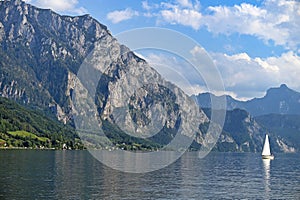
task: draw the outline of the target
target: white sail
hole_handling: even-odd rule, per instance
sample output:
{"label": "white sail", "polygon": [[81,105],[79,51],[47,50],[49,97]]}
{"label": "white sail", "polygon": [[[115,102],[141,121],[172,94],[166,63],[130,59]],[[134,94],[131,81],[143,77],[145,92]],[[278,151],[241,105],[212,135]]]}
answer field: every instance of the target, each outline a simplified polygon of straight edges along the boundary
{"label": "white sail", "polygon": [[267,133],[265,139],[265,140],[262,153],[262,156],[267,156],[271,155],[270,148],[269,139]]}

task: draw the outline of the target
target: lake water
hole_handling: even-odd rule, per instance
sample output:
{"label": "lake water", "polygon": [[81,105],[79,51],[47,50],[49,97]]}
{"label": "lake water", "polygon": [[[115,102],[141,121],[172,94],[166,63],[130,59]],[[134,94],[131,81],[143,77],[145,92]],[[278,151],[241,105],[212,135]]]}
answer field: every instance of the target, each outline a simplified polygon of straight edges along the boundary
{"label": "lake water", "polygon": [[300,154],[277,154],[275,160],[264,163],[259,154],[245,153],[211,153],[203,159],[199,159],[196,152],[187,153],[173,164],[163,169],[145,174],[136,174],[124,173],[108,168],[92,157],[88,151],[45,151],[23,150],[0,150],[0,199],[115,199],[214,199],[300,199]]}

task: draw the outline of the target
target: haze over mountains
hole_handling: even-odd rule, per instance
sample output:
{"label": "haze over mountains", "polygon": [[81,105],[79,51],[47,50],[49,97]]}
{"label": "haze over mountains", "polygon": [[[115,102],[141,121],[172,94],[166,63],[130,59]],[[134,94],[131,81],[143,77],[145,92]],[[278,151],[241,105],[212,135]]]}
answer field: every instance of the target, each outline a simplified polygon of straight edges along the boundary
{"label": "haze over mountains", "polygon": [[[240,101],[235,99],[228,95],[226,95],[227,105],[227,117],[225,122],[224,131],[228,131],[234,137],[241,137],[241,132],[249,132],[250,128],[246,126],[240,126],[245,122],[238,122],[243,118],[249,117],[248,122],[257,128],[253,133],[260,131],[267,132],[272,135],[271,142],[273,147],[277,152],[280,148],[287,152],[292,152],[300,148],[300,130],[299,126],[300,114],[300,93],[291,89],[287,85],[283,84],[276,88],[271,88],[267,91],[265,96],[261,98],[256,98],[246,101]],[[192,96],[202,108],[211,108],[211,98],[220,98],[220,97],[207,93]],[[242,141],[239,138],[238,141]]]}
{"label": "haze over mountains", "polygon": [[[227,104],[227,110],[232,110],[236,108],[244,109],[248,111],[252,116],[257,116],[261,115],[274,113],[275,114],[300,114],[300,93],[291,89],[287,85],[283,84],[277,88],[271,88],[267,91],[265,96],[261,98],[254,98],[250,100],[246,101],[240,101],[235,99],[228,95],[226,96]],[[210,93],[203,93],[193,97],[196,98],[199,105],[204,108],[210,108],[211,106]],[[219,98],[212,94],[212,98]]]}
{"label": "haze over mountains", "polygon": [[[79,111],[75,109],[72,96],[78,83],[83,90],[87,90],[89,82],[81,82],[76,75],[85,58],[96,48],[103,48],[99,59],[108,70],[101,74],[94,101],[101,120],[100,124],[114,144],[120,145],[127,144],[126,148],[134,149],[139,148],[154,148],[168,144],[179,132],[183,137],[190,137],[187,131],[193,128],[189,116],[197,116],[197,122],[200,128],[195,131],[194,149],[208,145],[204,139],[209,122],[210,110],[201,108],[210,108],[210,101],[209,94],[202,94],[197,97],[200,107],[194,107],[192,101],[181,89],[166,81],[144,60],[138,57],[126,47],[122,45],[112,36],[107,27],[101,24],[88,15],[72,17],[59,15],[48,9],[40,9],[18,0],[14,1],[0,1],[0,96],[10,99],[19,103],[27,109],[39,110],[66,125],[74,126],[74,116],[76,117]],[[261,151],[264,136],[266,132],[270,132],[271,138],[271,144],[275,151],[291,152],[300,150],[299,144],[294,139],[299,137],[298,130],[288,137],[284,133],[271,129],[271,124],[277,120],[268,121],[268,118],[254,118],[253,116],[275,113],[280,114],[300,114],[299,104],[300,94],[289,89],[285,84],[278,88],[271,88],[263,98],[242,102],[235,100],[228,96],[228,111],[223,131],[214,150],[225,151],[246,151],[257,152]],[[124,131],[120,129],[120,118],[114,116],[115,112],[123,106],[129,106],[129,112],[123,116],[123,126],[140,134],[145,134],[145,126],[149,125],[153,116],[159,119],[167,119],[159,126],[163,127],[158,134],[148,138],[142,138],[126,135]],[[132,85],[139,86],[141,81],[147,83],[138,91],[130,96],[126,96]],[[94,66],[93,71],[96,75],[102,70]],[[84,116],[91,107],[80,111]],[[18,131],[2,129],[4,135],[8,136],[5,131]],[[18,129],[30,131],[26,126]],[[44,132],[38,133],[38,129],[34,131],[42,136]],[[3,101],[5,105],[9,105],[8,101]],[[129,119],[133,119],[134,123],[130,123]],[[8,140],[6,136],[1,140]],[[153,77],[149,82],[148,77]],[[102,145],[106,145],[105,140]],[[126,98],[130,99],[129,103]]]}

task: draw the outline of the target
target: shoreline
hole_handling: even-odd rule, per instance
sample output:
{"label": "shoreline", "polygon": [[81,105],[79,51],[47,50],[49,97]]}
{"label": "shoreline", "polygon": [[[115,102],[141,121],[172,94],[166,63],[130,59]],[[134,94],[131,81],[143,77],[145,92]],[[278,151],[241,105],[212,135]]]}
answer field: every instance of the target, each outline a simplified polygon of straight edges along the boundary
{"label": "shoreline", "polygon": [[[31,150],[48,151],[88,151],[92,149],[66,149],[48,148],[33,148],[15,147],[0,147],[0,153],[1,151],[10,150]],[[213,151],[209,152],[212,153],[221,153],[236,154],[234,153],[241,154],[245,154],[249,153],[260,154],[257,152],[231,152]],[[275,154],[299,154],[300,152],[278,152]],[[112,151],[105,149],[95,149],[94,150],[98,151],[102,151],[113,152],[117,150],[112,150]],[[145,153],[150,152],[152,151],[128,151],[131,152],[141,152]],[[188,152],[198,152],[196,151],[185,151]],[[158,151],[162,151],[164,150],[160,150]],[[175,151],[173,152],[177,152],[179,151]],[[153,150],[152,152],[154,152]]]}
{"label": "shoreline", "polygon": [[0,147],[0,150],[59,150],[61,149],[51,148],[34,148],[20,147]]}

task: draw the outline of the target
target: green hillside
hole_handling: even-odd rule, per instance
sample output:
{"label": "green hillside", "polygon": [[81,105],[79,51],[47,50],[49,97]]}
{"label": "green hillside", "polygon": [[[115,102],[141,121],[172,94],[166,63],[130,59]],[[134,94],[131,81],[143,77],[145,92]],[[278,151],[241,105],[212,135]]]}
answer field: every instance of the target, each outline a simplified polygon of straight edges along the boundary
{"label": "green hillside", "polygon": [[[53,114],[46,116],[42,110],[30,109],[14,102],[15,101],[0,97],[0,147],[17,148],[50,148],[61,149],[64,143],[65,144],[72,149],[84,149],[83,145],[80,140],[73,127],[69,125],[65,125],[53,118]],[[128,136],[119,129],[108,122],[103,121],[103,129],[108,138],[118,147],[127,150],[147,150],[160,148],[160,145],[151,141]]]}
{"label": "green hillside", "polygon": [[63,124],[55,119],[47,116],[41,111],[33,110],[25,107],[5,98],[0,98],[0,147],[12,147],[35,148],[55,148],[57,149],[62,148],[62,144],[67,144],[67,146],[73,149],[79,149],[83,147],[75,131],[72,127]]}

